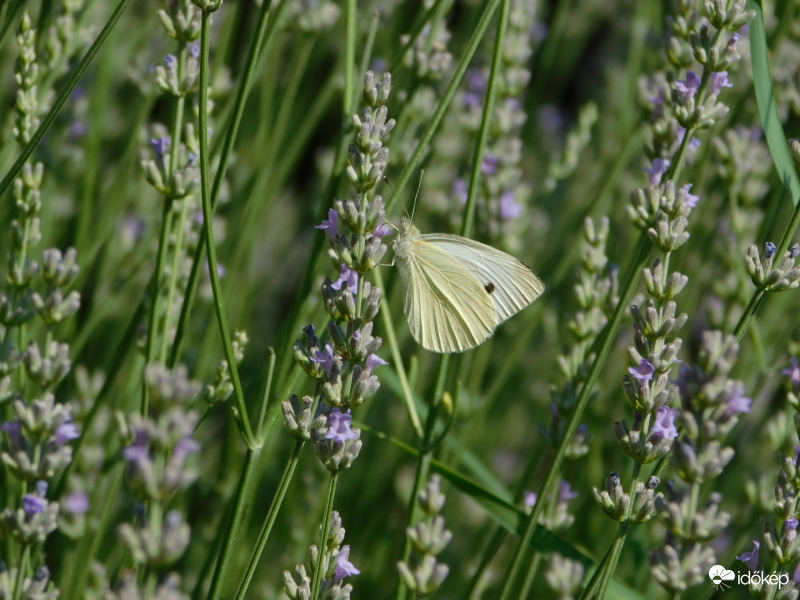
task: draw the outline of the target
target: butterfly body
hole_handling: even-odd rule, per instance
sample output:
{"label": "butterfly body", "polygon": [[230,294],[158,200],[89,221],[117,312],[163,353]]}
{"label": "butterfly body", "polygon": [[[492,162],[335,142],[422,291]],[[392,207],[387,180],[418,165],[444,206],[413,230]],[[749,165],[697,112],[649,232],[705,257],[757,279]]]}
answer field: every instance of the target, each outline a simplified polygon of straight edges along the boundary
{"label": "butterfly body", "polygon": [[395,261],[404,286],[404,309],[413,338],[426,349],[441,353],[461,352],[481,344],[493,334],[497,326],[527,306],[543,292],[544,285],[531,269],[515,258],[490,246],[460,236],[448,234],[421,234],[409,219],[403,219],[394,243]]}

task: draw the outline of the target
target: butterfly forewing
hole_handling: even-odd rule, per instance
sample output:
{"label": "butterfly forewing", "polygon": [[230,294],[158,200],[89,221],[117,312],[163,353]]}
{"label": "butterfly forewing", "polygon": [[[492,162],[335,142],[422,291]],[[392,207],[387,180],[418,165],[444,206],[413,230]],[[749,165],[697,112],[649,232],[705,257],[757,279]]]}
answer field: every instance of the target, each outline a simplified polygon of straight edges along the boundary
{"label": "butterfly forewing", "polygon": [[411,243],[407,259],[398,265],[406,285],[405,296],[405,310],[413,338],[426,349],[441,353],[460,352],[478,345],[491,336],[496,326],[497,314],[495,306],[481,283],[462,262],[447,251],[420,239]]}
{"label": "butterfly forewing", "polygon": [[500,324],[533,302],[544,290],[543,283],[530,268],[514,257],[492,247],[463,237],[445,234],[428,234],[419,236],[419,242],[432,244],[454,258],[478,280],[485,294],[489,296],[496,310],[496,325]]}

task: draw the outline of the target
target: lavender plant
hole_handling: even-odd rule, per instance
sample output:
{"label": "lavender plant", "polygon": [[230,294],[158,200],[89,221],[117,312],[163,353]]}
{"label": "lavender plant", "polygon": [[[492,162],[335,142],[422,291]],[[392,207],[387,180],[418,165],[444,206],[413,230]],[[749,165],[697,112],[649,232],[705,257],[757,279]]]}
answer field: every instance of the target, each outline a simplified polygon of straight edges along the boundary
{"label": "lavender plant", "polygon": [[[0,94],[7,107],[0,153],[0,253],[4,256],[0,294],[0,596],[11,598],[324,598],[705,597],[715,593],[708,565],[780,576],[751,586],[754,597],[796,597],[796,430],[785,401],[798,395],[795,362],[786,371],[786,388],[772,375],[799,351],[795,293],[798,272],[792,177],[781,157],[782,135],[797,135],[798,3],[754,3],[755,20],[738,0],[621,3],[429,2],[257,2],[166,0],[149,5],[63,0],[0,5],[0,59],[8,79]],[[507,248],[535,265],[548,288],[535,307],[505,324],[488,344],[440,363],[409,340],[394,271],[385,264],[386,212],[394,216],[425,168],[414,217],[427,231],[453,231]],[[772,109],[763,103],[772,67]],[[629,412],[620,411],[619,379]]]}

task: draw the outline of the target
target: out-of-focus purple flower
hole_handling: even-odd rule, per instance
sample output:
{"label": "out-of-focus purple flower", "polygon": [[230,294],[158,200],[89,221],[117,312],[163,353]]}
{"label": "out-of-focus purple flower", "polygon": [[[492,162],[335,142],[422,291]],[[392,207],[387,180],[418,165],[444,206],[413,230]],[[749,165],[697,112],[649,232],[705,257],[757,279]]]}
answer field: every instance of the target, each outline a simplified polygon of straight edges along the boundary
{"label": "out-of-focus purple flower", "polygon": [[189,167],[195,167],[197,164],[199,157],[198,153],[190,152],[188,154],[188,163]]}
{"label": "out-of-focus purple flower", "polygon": [[182,439],[175,445],[174,452],[177,455],[182,455],[180,456],[191,454],[189,453],[199,452],[202,446],[198,441],[188,437]]}
{"label": "out-of-focus purple flower", "polygon": [[652,435],[659,438],[673,440],[678,434],[674,421],[680,411],[666,406],[663,406],[656,411],[656,418],[651,431]]}
{"label": "out-of-focus purple flower", "polygon": [[453,182],[452,191],[454,195],[461,204],[464,205],[466,204],[468,197],[468,183],[464,179],[458,178]]}
{"label": "out-of-focus purple flower", "polygon": [[352,417],[349,413],[341,413],[340,408],[334,408],[328,416],[328,429],[326,433],[326,439],[332,439],[337,442],[343,443],[348,440],[355,439],[358,437],[358,433],[351,429]]}
{"label": "out-of-focus purple flower", "polygon": [[351,269],[346,265],[342,263],[340,276],[337,281],[333,282],[331,286],[333,289],[340,290],[343,284],[346,283],[353,294],[356,294],[358,287],[358,280],[359,276],[357,271]]}
{"label": "out-of-focus purple flower", "polygon": [[61,502],[61,506],[68,512],[73,514],[80,515],[87,513],[89,509],[89,501],[87,496],[85,493],[76,491],[65,496]]}
{"label": "out-of-focus purple flower", "polygon": [[785,521],[783,526],[785,530],[792,531],[796,531],[800,522],[795,518],[793,517]]}
{"label": "out-of-focus purple flower", "polygon": [[143,427],[135,431],[134,438],[134,442],[123,450],[122,454],[125,459],[132,462],[135,462],[149,457],[148,451],[149,439],[149,435]]}
{"label": "out-of-focus purple flower", "polygon": [[366,370],[368,374],[371,374],[373,370],[379,366],[384,365],[390,364],[377,355],[373,353],[368,355],[365,362],[366,364]]}
{"label": "out-of-focus purple flower", "polygon": [[670,165],[670,161],[662,158],[654,158],[651,167],[643,169],[650,175],[650,185],[654,187],[658,185],[661,181],[662,176],[665,174]]}
{"label": "out-of-focus purple flower", "polygon": [[13,449],[21,449],[23,446],[23,439],[21,431],[21,422],[17,420],[0,423],[0,430],[6,432],[10,443]]}
{"label": "out-of-focus purple flower", "polygon": [[733,83],[729,81],[728,73],[724,71],[720,72],[713,72],[711,75],[711,83],[709,93],[711,97],[716,97],[721,92],[723,88],[728,87],[728,88],[733,87]]}
{"label": "out-of-focus purple flower", "polygon": [[163,157],[169,153],[171,146],[171,138],[164,136],[159,138],[151,138],[150,142],[154,152],[159,159],[163,159]]}
{"label": "out-of-focus purple flower", "polygon": [[566,502],[577,497],[578,493],[571,490],[570,484],[566,480],[561,480],[559,488],[559,502]]}
{"label": "out-of-focus purple flower", "polygon": [[759,552],[760,544],[758,540],[754,540],[754,547],[752,551],[744,553],[736,557],[738,561],[739,560],[743,562],[747,565],[749,569],[753,571],[758,570],[759,564]]}
{"label": "out-of-focus purple flower", "polygon": [[77,425],[72,422],[66,422],[58,426],[55,432],[55,442],[58,447],[60,447],[72,440],[80,437],[80,431]]}
{"label": "out-of-focus purple flower", "polygon": [[524,500],[525,506],[530,508],[534,507],[538,499],[537,493],[527,490],[524,493]]}
{"label": "out-of-focus purple flower", "polygon": [[765,256],[766,258],[770,258],[774,256],[777,250],[776,245],[772,242],[769,241],[765,243]]}
{"label": "out-of-focus purple flower", "polygon": [[173,54],[169,54],[164,57],[164,62],[167,69],[172,70],[177,68],[177,59]]}
{"label": "out-of-focus purple flower", "polygon": [[349,560],[350,545],[345,545],[340,550],[337,558],[337,562],[334,577],[334,581],[341,581],[347,576],[360,574],[362,572],[354,566]]}
{"label": "out-of-focus purple flower", "polygon": [[198,59],[200,56],[200,50],[201,52],[200,45],[197,43],[192,43],[194,44],[190,44],[189,49],[190,53],[193,58]]}
{"label": "out-of-focus purple flower", "polygon": [[639,381],[651,381],[655,372],[655,367],[648,359],[642,359],[637,367],[629,367],[628,371],[633,377]]}
{"label": "out-of-focus purple flower", "polygon": [[797,357],[791,357],[791,366],[781,371],[781,374],[786,375],[794,386],[800,385],[800,363]]}
{"label": "out-of-focus purple flower", "polygon": [[509,190],[502,194],[499,200],[499,211],[501,220],[505,221],[518,218],[521,216],[523,209],[522,205],[515,200],[515,195],[513,191]]}
{"label": "out-of-focus purple flower", "polygon": [[690,208],[695,208],[700,198],[698,195],[691,194],[690,191],[693,184],[690,183],[683,186],[682,189],[685,193],[686,205]]}
{"label": "out-of-focus purple flower", "polygon": [[685,80],[675,82],[675,86],[679,92],[683,95],[685,100],[688,101],[694,97],[701,83],[701,79],[697,74],[692,71],[688,71]]}
{"label": "out-of-focus purple flower", "polygon": [[487,153],[484,157],[481,166],[481,170],[483,174],[488,175],[492,175],[496,174],[499,166],[499,159],[495,154]]}
{"label": "out-of-focus purple flower", "polygon": [[22,506],[26,515],[30,517],[34,515],[42,513],[47,507],[48,503],[46,499],[36,494],[24,494],[22,501]]}
{"label": "out-of-focus purple flower", "polygon": [[318,229],[324,230],[330,241],[333,241],[340,232],[339,225],[339,216],[337,211],[333,209],[329,209],[328,215],[328,219],[323,221],[320,225],[314,227]]}
{"label": "out-of-focus purple flower", "polygon": [[311,361],[321,365],[325,372],[330,375],[334,364],[334,353],[332,345],[330,343],[326,343],[324,351],[317,350],[314,355],[310,357]]}
{"label": "out-of-focus purple flower", "polygon": [[752,399],[744,396],[744,388],[742,384],[737,382],[731,396],[728,400],[725,413],[729,415],[734,415],[744,413],[749,413],[752,403]]}
{"label": "out-of-focus purple flower", "polygon": [[538,44],[544,41],[548,34],[548,29],[547,25],[543,21],[535,20],[532,24],[529,34],[531,40],[534,44]]}
{"label": "out-of-focus purple flower", "polygon": [[467,83],[466,90],[463,95],[464,103],[470,108],[483,108],[483,101],[486,89],[486,79],[483,73],[480,69],[470,69],[467,73]]}

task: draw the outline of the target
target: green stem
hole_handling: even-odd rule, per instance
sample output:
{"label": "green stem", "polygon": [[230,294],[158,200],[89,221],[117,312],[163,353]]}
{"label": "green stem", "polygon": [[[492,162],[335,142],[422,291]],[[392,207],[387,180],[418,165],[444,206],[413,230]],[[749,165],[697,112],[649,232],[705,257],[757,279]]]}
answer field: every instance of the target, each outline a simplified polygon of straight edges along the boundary
{"label": "green stem", "polygon": [[[262,4],[255,38],[252,42],[237,93],[231,120],[224,141],[211,195],[211,212],[215,210],[229,161],[240,125],[245,105],[255,74],[261,46],[268,46],[274,32],[274,27],[269,27],[270,35],[267,36],[268,24],[276,23],[283,7],[289,3],[285,0],[280,3],[275,20],[269,21],[271,0],[265,0]],[[168,364],[171,367],[175,365],[188,320],[192,302],[196,292],[203,263],[202,258],[206,245],[206,237],[202,235],[196,246],[189,278],[183,300]],[[269,41],[263,43],[266,36]]]}
{"label": "green stem", "polygon": [[393,191],[386,203],[386,211],[388,214],[414,172],[428,149],[430,142],[438,128],[447,109],[454,98],[458,88],[480,43],[500,0],[488,0],[479,21],[468,42],[461,59],[436,111],[430,120],[430,124],[421,137],[416,149],[403,170]]}
{"label": "green stem", "polygon": [[32,153],[52,126],[65,103],[72,93],[100,48],[104,43],[122,15],[130,0],[121,0],[111,16],[80,62],[60,93],[56,98],[47,114],[42,120],[40,125],[26,146],[0,183],[0,196],[4,194]]}
{"label": "green stem", "polygon": [[[151,289],[151,300],[148,324],[148,329],[145,353],[145,369],[154,359],[154,351],[159,331],[158,327],[160,303],[161,287],[172,220],[171,216],[172,200],[165,197],[163,204],[160,235],[155,269]],[[140,412],[143,416],[148,414],[149,396],[147,388],[143,380]]]}
{"label": "green stem", "polygon": [[[584,385],[581,389],[574,411],[566,428],[563,439],[557,450],[538,495],[541,499],[548,498],[558,481],[570,441],[575,435],[597,380],[613,345],[624,315],[632,298],[641,273],[641,269],[647,258],[650,247],[646,234],[642,233],[638,242],[625,278],[625,284],[620,293],[620,299],[603,333],[598,339],[598,348]],[[505,581],[500,600],[508,600],[512,592],[514,583],[521,574],[525,550],[529,546],[546,502],[537,502],[529,517],[509,568],[504,578]]]}
{"label": "green stem", "polygon": [[237,489],[233,508],[222,544],[207,596],[207,600],[214,600],[222,597],[222,590],[235,550],[242,541],[240,535],[242,521],[245,513],[249,507],[249,502],[253,485],[257,479],[255,475],[261,448],[248,449]]}
{"label": "green stem", "polygon": [[[385,336],[389,344],[394,368],[398,376],[403,393],[403,397],[409,417],[411,423],[417,436],[421,438],[423,435],[423,428],[415,405],[413,393],[409,384],[398,342],[396,337],[391,314],[387,301],[382,300],[381,307],[379,312],[383,321]],[[385,290],[380,269],[375,270],[376,285],[380,288]]]}
{"label": "green stem", "polygon": [[[407,522],[410,525],[416,522],[419,510],[418,499],[420,491],[424,486],[430,472],[430,465],[435,447],[431,444],[438,415],[438,407],[443,394],[447,371],[449,366],[450,354],[444,354],[440,359],[436,385],[428,410],[423,437],[420,441],[418,457],[414,483],[409,500],[407,512],[408,516]],[[403,579],[398,577],[398,586],[396,592],[396,600],[401,600],[406,596],[407,590]],[[410,539],[406,536],[402,560],[408,562],[412,548]]]}
{"label": "green stem", "polygon": [[328,494],[323,517],[323,521],[320,538],[320,544],[318,548],[318,555],[313,577],[311,595],[311,600],[318,600],[324,562],[327,551],[327,541],[329,533],[331,518],[338,479],[338,473],[332,473],[330,480]]}
{"label": "green stem", "polygon": [[481,167],[488,140],[490,128],[494,122],[494,106],[497,94],[500,72],[503,67],[503,48],[508,26],[508,17],[510,9],[510,0],[502,0],[498,22],[491,68],[480,128],[474,151],[465,216],[462,223],[461,236],[469,237],[474,219],[478,190],[478,181],[482,171]]}
{"label": "green stem", "polygon": [[[781,261],[788,249],[800,225],[800,202],[797,202],[790,221],[785,230],[775,254],[776,262]],[[759,289],[754,294],[744,312],[740,318],[734,330],[737,340],[741,340],[757,308],[765,294],[765,290]]]}
{"label": "green stem", "polygon": [[217,262],[213,231],[213,209],[211,205],[209,182],[208,112],[209,56],[210,12],[204,11],[201,18],[201,47],[199,105],[199,121],[200,163],[203,215],[204,219],[203,231],[208,252],[208,264],[217,320],[234,390],[236,407],[238,414],[237,425],[248,447],[252,449],[254,441],[238,371],[228,329],[217,267]]}
{"label": "green stem", "polygon": [[[298,441],[295,446],[278,484],[277,490],[263,522],[257,541],[252,553],[246,570],[235,596],[235,600],[243,600],[268,540],[297,465],[305,442]],[[218,597],[209,595],[209,599]]]}

